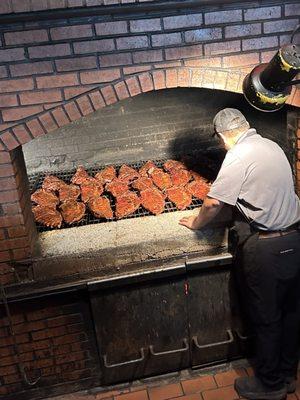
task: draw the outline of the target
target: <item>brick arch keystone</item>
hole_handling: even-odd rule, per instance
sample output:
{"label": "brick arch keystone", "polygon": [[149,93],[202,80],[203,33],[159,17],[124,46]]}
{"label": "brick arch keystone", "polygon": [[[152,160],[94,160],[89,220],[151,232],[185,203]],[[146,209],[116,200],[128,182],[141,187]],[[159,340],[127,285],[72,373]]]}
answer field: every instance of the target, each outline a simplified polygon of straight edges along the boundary
{"label": "brick arch keystone", "polygon": [[[0,150],[10,151],[32,140],[37,137],[44,135],[92,113],[100,109],[124,99],[151,91],[179,87],[204,88],[223,90],[240,93],[242,92],[242,84],[245,73],[240,71],[236,71],[213,68],[183,68],[168,68],[139,73],[106,85],[102,85],[97,88],[64,102],[50,110],[44,111],[12,127],[0,134]],[[300,90],[295,90],[290,97],[289,104],[293,104],[295,100],[297,106],[300,106]]]}

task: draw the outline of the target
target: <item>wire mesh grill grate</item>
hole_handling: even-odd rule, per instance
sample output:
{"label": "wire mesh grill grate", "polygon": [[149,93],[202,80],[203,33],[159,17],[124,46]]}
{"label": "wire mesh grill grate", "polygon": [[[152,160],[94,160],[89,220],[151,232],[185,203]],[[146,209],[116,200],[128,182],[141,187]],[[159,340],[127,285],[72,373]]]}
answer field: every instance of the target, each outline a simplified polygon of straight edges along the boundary
{"label": "wire mesh grill grate", "polygon": [[[61,179],[67,183],[70,183],[72,176],[76,173],[76,168],[71,170],[65,170],[56,172],[50,171],[46,171],[39,173],[35,173],[28,176],[30,192],[32,193],[43,186],[42,185],[45,176],[51,174]],[[85,215],[81,220],[70,225],[63,222],[62,226],[59,229],[63,229],[76,226],[82,226],[92,224],[102,223],[110,221],[115,221],[118,219],[114,216],[113,218],[108,220],[104,218],[97,218],[87,209]],[[135,211],[135,212],[121,219],[135,218],[152,215],[152,214],[141,206]],[[177,207],[170,201],[166,198],[164,213],[178,211]],[[192,202],[185,210],[191,210],[201,205],[202,201],[193,197]],[[86,171],[93,176],[98,172],[107,166],[102,166],[94,167],[86,168]],[[59,228],[53,228],[44,226],[36,222],[37,230],[41,232],[58,229]],[[109,198],[112,209],[115,215],[115,202],[114,197],[106,191],[105,196]],[[125,164],[135,169],[139,169],[145,162],[142,161],[138,162]],[[154,162],[157,167],[162,167],[166,160],[155,160]],[[122,164],[114,165],[118,173],[118,171]]]}

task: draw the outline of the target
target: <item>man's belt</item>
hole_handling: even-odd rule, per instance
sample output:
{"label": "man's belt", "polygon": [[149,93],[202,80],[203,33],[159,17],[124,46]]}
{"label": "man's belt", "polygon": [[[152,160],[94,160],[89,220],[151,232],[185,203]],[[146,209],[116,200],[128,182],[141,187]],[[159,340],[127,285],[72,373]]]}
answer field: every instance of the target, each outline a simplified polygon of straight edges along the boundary
{"label": "man's belt", "polygon": [[300,227],[299,222],[296,223],[282,230],[270,231],[259,231],[259,238],[268,238],[284,236],[288,235],[292,233],[299,232]]}

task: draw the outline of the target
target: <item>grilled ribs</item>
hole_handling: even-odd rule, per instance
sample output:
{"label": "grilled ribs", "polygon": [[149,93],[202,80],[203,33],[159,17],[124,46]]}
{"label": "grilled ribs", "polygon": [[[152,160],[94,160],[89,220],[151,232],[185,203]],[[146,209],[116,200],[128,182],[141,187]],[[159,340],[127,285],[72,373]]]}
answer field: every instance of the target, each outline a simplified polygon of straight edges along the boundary
{"label": "grilled ribs", "polygon": [[86,171],[83,166],[79,166],[76,171],[76,172],[71,179],[71,182],[74,184],[80,185],[85,183],[90,180],[91,177],[89,175]]}
{"label": "grilled ribs", "polygon": [[191,203],[192,201],[192,196],[189,192],[188,190],[181,186],[182,187],[173,187],[166,190],[167,195],[170,201],[171,201],[176,205],[177,209],[182,210],[186,209]]}
{"label": "grilled ribs", "polygon": [[81,184],[80,188],[81,190],[81,198],[84,203],[86,203],[90,201],[92,199],[101,196],[101,195],[103,192],[103,186],[98,182],[100,181],[96,181],[96,183],[93,181],[88,181],[84,184]]}
{"label": "grilled ribs", "polygon": [[34,215],[35,221],[45,226],[55,228],[60,228],[62,223],[62,217],[60,213],[55,208],[39,205],[38,205],[34,207],[33,206],[32,211]]}
{"label": "grilled ribs", "polygon": [[59,199],[62,203],[63,202],[70,200],[77,200],[81,192],[79,187],[77,185],[69,184],[71,185],[63,184],[59,189]]}
{"label": "grilled ribs", "polygon": [[131,187],[140,191],[145,190],[148,188],[153,188],[154,186],[152,179],[149,178],[145,176],[142,176],[136,180],[132,182]]}
{"label": "grilled ribs", "polygon": [[[163,168],[157,167],[153,161],[148,160],[138,171],[124,164],[119,169],[118,177],[114,166],[110,165],[99,171],[94,177],[90,176],[83,166],[79,166],[71,180],[72,184],[67,184],[61,179],[53,175],[46,175],[41,188],[31,195],[32,201],[38,205],[33,207],[35,221],[46,226],[59,228],[64,220],[68,225],[81,220],[86,212],[86,203],[90,212],[97,218],[113,219],[114,214],[108,197],[102,196],[104,189],[115,197],[115,203],[116,209],[115,214],[118,219],[128,216],[137,210],[140,205],[153,214],[158,215],[164,211],[166,197],[176,205],[177,209],[183,210],[191,204],[193,196],[199,199],[203,200],[209,192],[210,184],[197,172],[188,169],[182,162],[174,160],[168,160],[163,164]],[[139,194],[134,193],[130,188],[135,189]],[[81,201],[77,200],[81,194]],[[60,204],[58,210],[55,208]]]}
{"label": "grilled ribs", "polygon": [[51,192],[43,189],[37,189],[31,196],[31,200],[37,204],[41,206],[49,207],[53,209],[55,209],[58,204],[59,204],[59,200],[57,196]]}
{"label": "grilled ribs", "polygon": [[156,166],[153,161],[149,160],[139,169],[139,174],[142,176],[148,176],[148,173],[149,169],[153,168],[157,167]]}
{"label": "grilled ribs", "polygon": [[194,180],[198,181],[199,180],[204,182],[208,182],[207,181],[202,175],[197,172],[191,170],[190,172]]}
{"label": "grilled ribs", "polygon": [[117,197],[121,195],[125,192],[128,192],[129,188],[127,183],[124,182],[118,178],[116,178],[111,182],[106,184],[105,187],[106,191],[110,192],[114,197]]}
{"label": "grilled ribs", "polygon": [[164,169],[169,172],[175,169],[181,169],[185,170],[187,169],[185,165],[181,162],[176,160],[167,160],[163,165]]}
{"label": "grilled ribs", "polygon": [[134,169],[124,164],[120,167],[118,178],[122,181],[126,183],[128,183],[139,177],[139,173]]}
{"label": "grilled ribs", "polygon": [[97,218],[101,218],[112,219],[113,217],[113,212],[111,208],[109,199],[107,197],[103,196],[104,197],[98,197],[93,199],[89,201],[88,206],[93,215]]}
{"label": "grilled ribs", "polygon": [[210,189],[210,185],[206,182],[203,180],[196,180],[187,184],[186,187],[187,191],[193,196],[201,200],[205,200],[204,199],[207,195]]}
{"label": "grilled ribs", "polygon": [[179,169],[173,168],[175,169],[171,169],[170,173],[172,182],[174,186],[185,186],[190,180],[192,176],[191,175],[189,171],[184,169]]}
{"label": "grilled ribs", "polygon": [[116,198],[116,216],[118,219],[122,218],[131,214],[139,208],[140,204],[140,198],[133,192],[128,192],[123,194],[123,195]]}
{"label": "grilled ribs", "polygon": [[47,175],[44,179],[43,183],[42,184],[42,189],[49,191],[58,191],[60,188],[61,187],[65,185],[65,182],[55,176],[51,175]]}
{"label": "grilled ribs", "polygon": [[72,224],[72,223],[80,221],[83,217],[85,213],[86,207],[84,203],[75,201],[76,200],[69,200],[67,201],[66,201],[60,205],[60,210],[64,221],[68,224]]}
{"label": "grilled ribs", "polygon": [[148,172],[150,175],[154,183],[159,189],[164,190],[171,187],[173,184],[170,175],[162,170],[162,169],[155,167],[156,168],[151,168]]}
{"label": "grilled ribs", "polygon": [[116,171],[114,167],[112,166],[107,166],[102,170],[98,172],[95,176],[96,179],[103,185],[110,182],[114,179],[116,178]]}
{"label": "grilled ribs", "polygon": [[157,188],[153,187],[142,191],[140,194],[141,202],[142,206],[147,210],[156,215],[160,214],[164,211],[165,203],[165,197]]}

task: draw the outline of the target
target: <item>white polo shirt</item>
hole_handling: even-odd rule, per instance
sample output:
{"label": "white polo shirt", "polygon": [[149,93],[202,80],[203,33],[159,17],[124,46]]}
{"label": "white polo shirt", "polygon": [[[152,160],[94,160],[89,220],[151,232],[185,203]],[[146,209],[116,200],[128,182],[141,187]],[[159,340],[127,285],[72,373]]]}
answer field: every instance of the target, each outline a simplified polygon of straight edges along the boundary
{"label": "white polo shirt", "polygon": [[300,201],[294,190],[294,185],[291,167],[283,151],[276,143],[257,134],[256,129],[249,129],[227,153],[217,177],[212,185],[208,196],[223,202],[237,207],[253,225],[262,230],[278,230],[283,229],[300,221]]}

